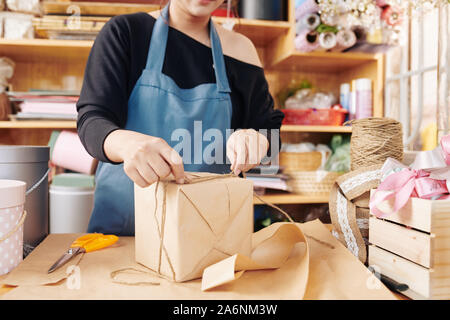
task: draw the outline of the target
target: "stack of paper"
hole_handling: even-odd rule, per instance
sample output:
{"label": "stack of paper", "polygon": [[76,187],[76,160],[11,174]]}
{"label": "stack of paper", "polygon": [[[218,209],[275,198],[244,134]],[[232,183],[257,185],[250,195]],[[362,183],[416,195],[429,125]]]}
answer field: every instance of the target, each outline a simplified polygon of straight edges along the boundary
{"label": "stack of paper", "polygon": [[247,179],[251,180],[253,183],[255,191],[259,194],[264,194],[266,190],[291,191],[289,186],[286,183],[289,178],[288,176],[282,173],[282,169],[278,167],[272,166],[259,166],[249,171],[246,175]]}
{"label": "stack of paper", "polygon": [[23,120],[42,119],[65,120],[76,120],[77,116],[76,103],[79,97],[75,94],[71,92],[52,92],[33,91],[29,92],[13,92],[9,93],[10,101],[16,104],[18,113],[13,118]]}

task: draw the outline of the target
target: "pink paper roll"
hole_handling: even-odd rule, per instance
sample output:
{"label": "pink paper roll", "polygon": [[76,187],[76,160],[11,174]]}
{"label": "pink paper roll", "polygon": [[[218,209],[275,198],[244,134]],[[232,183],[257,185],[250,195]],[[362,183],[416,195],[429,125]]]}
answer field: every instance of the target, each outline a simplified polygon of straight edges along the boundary
{"label": "pink paper roll", "polygon": [[331,49],[335,47],[337,43],[337,39],[336,34],[335,34],[332,32],[322,32],[324,33],[320,33],[319,38],[320,50],[322,51],[326,51]]}
{"label": "pink paper roll", "polygon": [[93,174],[96,168],[97,162],[93,157],[88,154],[76,133],[68,131],[62,131],[58,137],[55,144],[52,155],[51,160],[55,165],[77,172],[88,174]]}
{"label": "pink paper roll", "polygon": [[307,29],[307,30],[312,31],[314,30],[320,25],[321,21],[319,15],[314,13],[311,13],[301,17],[301,18],[296,24],[296,34],[300,34],[303,31]]}
{"label": "pink paper roll", "polygon": [[310,52],[315,50],[319,48],[320,45],[318,39],[319,37],[317,32],[308,30],[303,30],[295,39],[295,46],[298,51],[303,52]]}
{"label": "pink paper roll", "polygon": [[355,45],[357,41],[357,38],[355,34],[352,30],[347,29],[343,29],[338,32],[336,36],[337,38],[337,45],[331,50],[334,51],[340,52],[351,47]]}
{"label": "pink paper roll", "polygon": [[304,2],[295,9],[295,14],[296,20],[298,20],[303,16],[306,14],[313,13],[317,13],[320,9],[318,5],[315,0],[305,0]]}

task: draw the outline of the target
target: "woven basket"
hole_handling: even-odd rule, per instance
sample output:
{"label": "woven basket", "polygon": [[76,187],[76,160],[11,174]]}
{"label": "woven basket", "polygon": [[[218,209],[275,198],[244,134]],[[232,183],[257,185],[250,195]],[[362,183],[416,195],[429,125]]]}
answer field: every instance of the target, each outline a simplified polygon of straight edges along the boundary
{"label": "woven basket", "polygon": [[298,171],[312,171],[316,170],[321,167],[322,159],[322,153],[316,151],[314,152],[280,152],[279,157],[279,161],[280,165],[284,168],[285,172]]}
{"label": "woven basket", "polygon": [[339,177],[340,173],[319,170],[317,171],[308,171],[288,172],[291,179],[287,182],[292,191],[297,194],[310,195],[328,195],[330,192],[337,178]]}

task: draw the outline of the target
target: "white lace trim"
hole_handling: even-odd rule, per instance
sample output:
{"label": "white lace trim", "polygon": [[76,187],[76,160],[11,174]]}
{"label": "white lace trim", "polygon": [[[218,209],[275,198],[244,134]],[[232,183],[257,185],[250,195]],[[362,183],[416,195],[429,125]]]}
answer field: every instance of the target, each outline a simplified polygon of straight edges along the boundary
{"label": "white lace trim", "polygon": [[356,223],[357,223],[359,229],[369,229],[369,219],[365,218],[359,218],[361,219],[356,219]]}
{"label": "white lace trim", "polygon": [[339,185],[343,192],[347,193],[356,187],[361,185],[366,182],[378,179],[380,179],[381,174],[381,170],[373,170],[375,171],[370,171],[362,173],[345,181],[341,184]]}
{"label": "white lace trim", "polygon": [[338,232],[335,231],[335,230],[331,230],[333,231],[331,232],[334,237],[339,240],[339,236]]}
{"label": "white lace trim", "polygon": [[340,225],[347,247],[352,254],[357,257],[359,256],[359,249],[357,245],[356,239],[350,227],[347,214],[347,199],[339,191],[337,194],[337,207],[338,221]]}

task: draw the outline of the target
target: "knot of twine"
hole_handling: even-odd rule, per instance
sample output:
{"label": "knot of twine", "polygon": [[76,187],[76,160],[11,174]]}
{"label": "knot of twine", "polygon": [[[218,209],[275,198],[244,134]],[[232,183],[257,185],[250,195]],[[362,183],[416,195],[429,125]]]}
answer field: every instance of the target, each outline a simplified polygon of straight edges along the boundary
{"label": "knot of twine", "polygon": [[365,119],[354,120],[347,122],[352,125],[352,133],[350,146],[351,168],[352,171],[360,168],[378,164],[383,164],[388,157],[393,158],[399,161],[403,161],[403,142],[402,125],[398,121],[387,118],[367,118]]}

